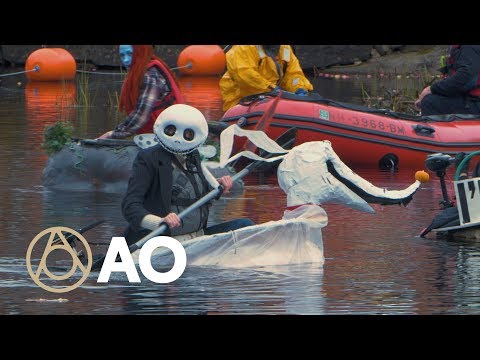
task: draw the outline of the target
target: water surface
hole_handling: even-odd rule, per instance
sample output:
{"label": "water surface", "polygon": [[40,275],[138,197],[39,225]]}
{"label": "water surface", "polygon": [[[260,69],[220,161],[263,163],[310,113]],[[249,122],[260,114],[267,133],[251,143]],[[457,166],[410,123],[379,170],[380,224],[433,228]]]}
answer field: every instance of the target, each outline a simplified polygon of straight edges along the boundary
{"label": "water surface", "polygon": [[[111,129],[122,119],[115,111],[115,99],[120,90],[121,82],[117,76],[92,75],[89,80],[90,103],[78,103],[80,84],[26,84],[23,78],[5,78],[0,85],[0,232],[0,314],[480,314],[479,278],[480,272],[480,248],[478,243],[466,243],[438,240],[432,235],[422,240],[418,235],[429,223],[438,210],[442,192],[436,179],[424,184],[407,207],[374,205],[376,212],[371,214],[351,210],[340,205],[325,205],[330,222],[323,232],[325,263],[322,267],[311,265],[234,269],[207,267],[188,267],[179,279],[169,284],[155,284],[145,279],[139,286],[117,279],[105,285],[96,283],[96,277],[90,276],[84,284],[72,292],[61,294],[50,293],[36,286],[26,271],[25,256],[28,245],[37,233],[51,226],[66,226],[77,229],[103,218],[104,223],[85,233],[87,240],[95,242],[109,242],[112,236],[120,236],[126,224],[120,212],[121,194],[97,192],[55,192],[41,186],[41,175],[47,156],[41,146],[44,127],[59,120],[69,120],[73,125],[78,138],[93,138]],[[258,223],[280,219],[286,203],[285,195],[274,179],[252,176],[246,179],[245,190],[222,198],[214,204],[209,222],[213,223],[247,215]],[[181,77],[180,82],[187,101],[204,112],[209,121],[222,116],[220,95],[215,77],[205,78]],[[339,80],[312,78],[318,92],[332,99],[360,103],[363,81],[353,79]],[[359,174],[377,186],[393,189],[404,189],[414,181],[413,170],[395,173],[356,169]],[[100,245],[92,251],[105,251],[105,246]]]}

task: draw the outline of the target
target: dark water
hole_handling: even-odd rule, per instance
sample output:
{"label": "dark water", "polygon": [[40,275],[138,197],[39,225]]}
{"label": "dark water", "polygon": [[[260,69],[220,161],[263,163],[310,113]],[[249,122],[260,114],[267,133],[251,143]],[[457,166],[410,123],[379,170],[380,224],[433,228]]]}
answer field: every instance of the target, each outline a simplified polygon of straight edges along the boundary
{"label": "dark water", "polygon": [[[122,233],[125,223],[120,212],[121,194],[70,192],[53,192],[41,187],[41,174],[47,158],[41,147],[44,126],[60,120],[70,120],[74,125],[76,137],[93,138],[112,128],[120,119],[113,108],[122,83],[117,76],[91,75],[88,84],[90,101],[79,101],[81,86],[52,85],[25,83],[24,77],[4,78],[0,84],[0,234],[0,314],[480,314],[480,244],[439,241],[432,235],[425,239],[417,236],[437,212],[441,191],[437,179],[423,184],[408,207],[374,205],[376,212],[371,214],[354,211],[339,205],[324,205],[329,217],[329,225],[323,229],[325,262],[322,267],[307,265],[253,269],[227,269],[208,267],[188,267],[179,279],[169,284],[157,284],[144,280],[139,286],[121,280],[99,285],[92,276],[76,290],[62,294],[50,293],[38,287],[27,274],[25,257],[28,246],[37,233],[51,226],[66,226],[77,229],[103,218],[104,223],[84,234],[89,241],[106,242]],[[287,200],[273,178],[249,177],[243,192],[221,198],[213,207],[211,223],[247,215],[258,223],[281,218]],[[220,95],[216,85],[218,78],[184,78],[180,79],[187,102],[201,109],[208,119],[218,119],[222,116]],[[359,103],[361,98],[361,83],[357,80],[314,79],[315,89],[330,98]],[[355,169],[363,177],[378,186],[402,190],[414,181],[412,171],[394,173]],[[105,251],[105,246],[92,247],[94,252]]]}

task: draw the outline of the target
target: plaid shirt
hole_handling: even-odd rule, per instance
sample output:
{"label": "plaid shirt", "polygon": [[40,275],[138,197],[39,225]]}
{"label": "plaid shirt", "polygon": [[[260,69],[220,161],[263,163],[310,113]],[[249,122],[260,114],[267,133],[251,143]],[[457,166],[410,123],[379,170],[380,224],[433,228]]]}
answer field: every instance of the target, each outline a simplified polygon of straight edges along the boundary
{"label": "plaid shirt", "polygon": [[139,99],[134,109],[121,124],[119,124],[113,132],[110,138],[117,139],[122,139],[135,134],[140,129],[148,122],[152,110],[156,102],[160,101],[168,95],[170,91],[165,79],[154,66],[146,71],[144,78],[144,85],[139,96]]}

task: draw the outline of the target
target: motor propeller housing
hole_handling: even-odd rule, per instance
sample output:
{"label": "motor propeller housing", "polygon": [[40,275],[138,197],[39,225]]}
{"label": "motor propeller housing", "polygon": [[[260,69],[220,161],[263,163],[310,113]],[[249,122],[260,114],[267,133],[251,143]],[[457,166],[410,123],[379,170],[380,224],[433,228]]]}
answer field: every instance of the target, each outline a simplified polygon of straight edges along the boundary
{"label": "motor propeller housing", "polygon": [[431,171],[436,172],[441,171],[445,171],[448,167],[454,163],[455,163],[455,158],[454,158],[447,154],[439,153],[434,153],[436,154],[431,154],[426,157],[425,163],[426,167]]}

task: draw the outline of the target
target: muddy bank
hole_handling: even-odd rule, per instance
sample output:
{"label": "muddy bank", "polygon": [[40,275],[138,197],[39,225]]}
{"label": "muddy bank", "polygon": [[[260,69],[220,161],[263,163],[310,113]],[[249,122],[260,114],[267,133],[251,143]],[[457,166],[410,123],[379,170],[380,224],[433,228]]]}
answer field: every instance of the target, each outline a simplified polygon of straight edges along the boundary
{"label": "muddy bank", "polygon": [[415,74],[428,72],[433,75],[439,74],[439,61],[441,56],[446,54],[447,45],[423,46],[416,46],[410,45],[399,51],[392,52],[387,55],[382,56],[373,52],[371,58],[365,61],[347,65],[340,66],[336,65],[323,69],[325,73],[358,74],[362,75],[367,74],[383,73],[388,74]]}

